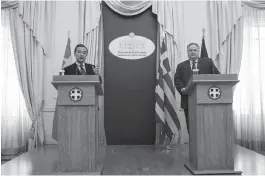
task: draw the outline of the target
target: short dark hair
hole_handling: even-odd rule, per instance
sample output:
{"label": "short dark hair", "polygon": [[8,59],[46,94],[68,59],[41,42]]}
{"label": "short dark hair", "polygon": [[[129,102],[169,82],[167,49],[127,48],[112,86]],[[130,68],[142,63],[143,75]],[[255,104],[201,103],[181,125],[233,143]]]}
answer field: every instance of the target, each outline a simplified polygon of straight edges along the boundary
{"label": "short dark hair", "polygon": [[200,47],[197,43],[193,42],[191,44],[190,42],[187,46],[187,50],[191,45],[196,45],[198,48],[199,50]]}
{"label": "short dark hair", "polygon": [[82,47],[86,48],[87,52],[88,52],[88,51],[87,47],[83,44],[80,44],[76,45],[76,46],[74,50],[74,52],[75,54],[78,47]]}

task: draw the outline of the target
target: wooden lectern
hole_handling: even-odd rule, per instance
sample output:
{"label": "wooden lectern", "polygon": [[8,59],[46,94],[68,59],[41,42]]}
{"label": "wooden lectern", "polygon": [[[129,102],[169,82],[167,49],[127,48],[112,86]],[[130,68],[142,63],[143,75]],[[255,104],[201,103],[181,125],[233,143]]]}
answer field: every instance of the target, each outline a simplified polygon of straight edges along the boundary
{"label": "wooden lectern", "polygon": [[233,87],[238,81],[236,74],[200,74],[196,75],[193,75],[190,80],[185,93],[189,95],[189,122],[190,128],[189,141],[189,163],[184,165],[195,175],[200,174],[241,174],[241,171],[234,171],[234,131],[232,107],[233,99]]}
{"label": "wooden lectern", "polygon": [[53,80],[52,83],[58,91],[57,99],[58,121],[58,131],[59,163],[58,173],[88,173],[101,174],[103,165],[103,163],[99,163],[99,122],[98,95],[104,95],[100,84],[100,80],[98,75],[66,75],[64,76],[53,76]]}

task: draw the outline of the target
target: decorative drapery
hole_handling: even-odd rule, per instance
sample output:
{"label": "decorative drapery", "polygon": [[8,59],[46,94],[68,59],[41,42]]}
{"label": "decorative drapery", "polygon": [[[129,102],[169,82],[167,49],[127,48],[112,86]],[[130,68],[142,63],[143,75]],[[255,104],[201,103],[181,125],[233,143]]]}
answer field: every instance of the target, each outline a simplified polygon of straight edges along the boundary
{"label": "decorative drapery", "polygon": [[29,149],[37,145],[37,143],[43,144],[44,138],[44,132],[42,110],[44,103],[43,97],[44,79],[44,60],[50,55],[50,51],[52,47],[53,33],[54,28],[53,28],[55,9],[55,3],[51,1],[23,1],[19,3],[18,8],[9,10],[10,14],[10,18],[11,34],[16,65],[20,84],[25,100],[30,117],[32,121],[32,134],[29,140]]}
{"label": "decorative drapery", "polygon": [[27,148],[27,143],[29,135],[31,120],[28,113],[23,95],[20,88],[17,74],[14,56],[12,48],[12,43],[10,31],[9,17],[9,13],[8,9],[2,9],[1,14],[1,45],[0,76],[0,105],[1,127],[1,155],[12,155],[16,154],[20,152],[25,152]]}
{"label": "decorative drapery", "polygon": [[129,6],[120,1],[105,1],[106,4],[114,11],[122,15],[127,16],[131,16],[136,15],[141,13],[147,9],[152,5],[151,1],[143,1],[138,4],[131,6]]}
{"label": "decorative drapery", "polygon": [[[44,137],[43,127],[33,122],[37,122],[42,124],[42,118],[38,116],[38,114],[43,96],[43,63],[44,57],[43,52],[41,47],[36,40],[34,40],[32,33],[23,22],[18,12],[18,9],[15,9],[10,12],[11,32],[13,47],[15,58],[18,74],[20,84],[24,96],[28,111],[33,124],[32,125],[34,133],[39,132],[38,136],[42,145]],[[41,128],[37,128],[38,125]]]}
{"label": "decorative drapery", "polygon": [[262,75],[263,70],[259,67],[264,64],[262,58],[262,53],[263,46],[261,38],[262,32],[265,28],[261,26],[265,21],[264,17],[265,5],[264,1],[212,1],[208,3],[209,21],[210,27],[209,25],[211,39],[210,46],[212,56],[221,73],[230,74],[239,74],[239,81],[234,90],[234,101],[233,105],[236,136],[238,143],[245,147],[256,150],[264,150],[265,145],[264,140],[265,133],[264,126],[265,126],[264,119],[264,83]]}
{"label": "decorative drapery", "polygon": [[53,35],[54,33],[54,28],[53,26],[55,18],[54,19],[55,9],[55,2],[49,1],[20,1],[19,4],[18,8],[18,12],[21,18],[26,25],[28,29],[32,31],[32,35],[35,39],[40,45],[43,49],[43,51],[46,56],[50,56],[54,37]]}
{"label": "decorative drapery", "polygon": [[207,6],[209,29],[211,57],[221,73],[225,74],[239,73],[240,65],[241,65],[242,49],[243,26],[242,11],[241,1],[207,1]]}
{"label": "decorative drapery", "polygon": [[100,40],[99,42],[100,34],[99,27],[101,16],[101,10],[100,1],[80,1],[79,4],[79,17],[80,21],[79,26],[79,35],[80,33],[79,39],[79,43],[82,43],[88,46],[88,53],[86,62],[92,64],[101,68],[101,61],[99,58],[99,54],[100,54],[99,50],[99,46]]}
{"label": "decorative drapery", "polygon": [[265,72],[264,68],[265,64],[265,52],[264,50],[265,46],[265,42],[264,38],[265,34],[265,8],[264,4],[258,7],[256,3],[244,2],[243,4],[244,28],[243,45],[242,62],[239,77],[240,82],[236,86],[234,96],[234,100],[233,104],[235,124],[235,128],[237,143],[247,148],[257,151],[265,150],[265,101],[265,80],[264,78]]}
{"label": "decorative drapery", "polygon": [[242,1],[242,4],[246,6],[261,10],[264,10],[265,8],[265,1],[263,0],[257,1],[251,0],[253,1]]}
{"label": "decorative drapery", "polygon": [[18,6],[18,0],[2,0],[1,3],[1,9],[8,9],[17,8]]}

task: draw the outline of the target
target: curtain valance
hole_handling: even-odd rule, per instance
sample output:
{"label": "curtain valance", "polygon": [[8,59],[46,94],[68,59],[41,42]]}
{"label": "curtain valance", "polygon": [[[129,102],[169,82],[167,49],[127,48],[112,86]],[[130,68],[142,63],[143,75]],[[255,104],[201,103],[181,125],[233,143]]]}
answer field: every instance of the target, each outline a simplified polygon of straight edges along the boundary
{"label": "curtain valance", "polygon": [[129,6],[119,1],[105,1],[106,4],[114,11],[122,15],[127,16],[131,16],[136,15],[141,13],[151,6],[152,5],[151,1],[143,1],[139,4],[133,6]]}
{"label": "curtain valance", "polygon": [[2,0],[1,3],[1,9],[11,9],[19,7],[18,6],[18,0]]}

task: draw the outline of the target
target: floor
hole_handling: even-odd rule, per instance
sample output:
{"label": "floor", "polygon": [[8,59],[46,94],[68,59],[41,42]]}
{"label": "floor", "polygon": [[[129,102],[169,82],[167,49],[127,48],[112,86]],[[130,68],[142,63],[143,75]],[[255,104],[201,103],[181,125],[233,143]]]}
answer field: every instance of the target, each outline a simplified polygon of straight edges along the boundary
{"label": "floor", "polygon": [[[143,175],[192,175],[183,165],[188,161],[188,144],[183,145],[177,145],[169,152],[162,152],[154,148],[154,146],[107,146],[103,172],[104,175],[130,175],[134,174]],[[20,174],[27,175],[56,175],[55,172],[58,167],[58,150],[57,145],[46,145],[23,154],[6,163],[1,166],[1,174],[7,175],[12,174],[16,175]],[[265,175],[265,156],[254,152],[239,146],[235,144],[235,152],[234,156],[235,170],[243,172],[243,175]]]}
{"label": "floor", "polygon": [[257,153],[258,153],[265,156],[265,151],[257,151]]}
{"label": "floor", "polygon": [[15,155],[1,155],[1,165],[2,165],[7,162],[10,161],[15,158],[22,154],[23,153],[19,153]]}
{"label": "floor", "polygon": [[171,152],[161,152],[156,150],[154,146],[108,146],[107,151],[104,167],[103,174],[108,175],[118,175],[122,174],[127,175],[141,175],[150,174],[155,175],[153,174],[164,175],[190,175],[190,172],[184,167],[184,163],[188,161],[188,145],[182,145],[175,147]]}

